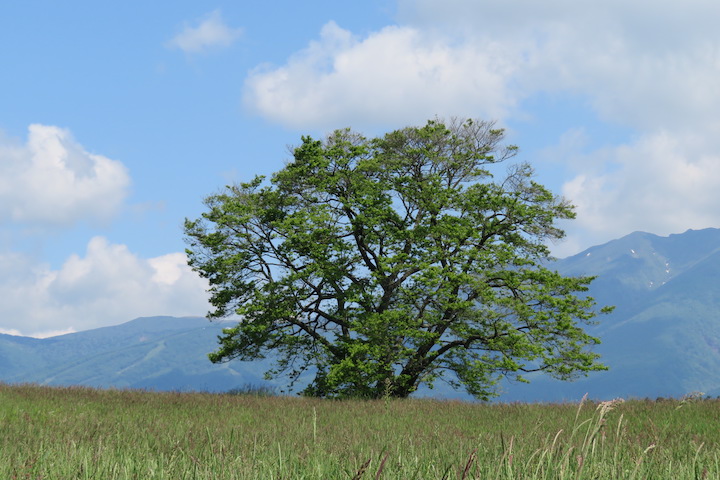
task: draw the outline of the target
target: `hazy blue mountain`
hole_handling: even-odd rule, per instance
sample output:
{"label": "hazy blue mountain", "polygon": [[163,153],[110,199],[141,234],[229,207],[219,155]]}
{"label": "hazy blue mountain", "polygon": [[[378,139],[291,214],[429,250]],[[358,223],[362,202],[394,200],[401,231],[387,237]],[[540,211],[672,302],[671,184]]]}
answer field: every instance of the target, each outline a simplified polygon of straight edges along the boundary
{"label": "hazy blue mountain", "polygon": [[[698,390],[714,396],[720,395],[720,229],[704,229],[666,237],[637,232],[554,263],[552,267],[567,275],[597,275],[589,293],[602,305],[616,305],[614,313],[599,318],[600,323],[588,329],[603,341],[596,349],[610,369],[573,382],[559,382],[540,375],[530,375],[531,384],[505,383],[500,401],[577,401],[586,393],[595,398],[680,396]],[[221,365],[210,364],[206,354],[216,348],[217,337],[224,325],[199,318],[150,317],[137,319],[121,325],[43,339],[0,335],[0,382],[32,382],[51,385],[80,385],[103,387],[222,391],[249,385],[268,385],[261,378],[269,365],[268,361],[249,363],[236,361]],[[439,382],[434,390],[422,389],[418,395],[445,398],[469,398]]]}
{"label": "hazy blue mountain", "polygon": [[121,325],[91,330],[44,339],[35,339],[0,334],[0,381],[14,383],[30,382],[47,385],[80,385],[96,387],[135,388],[188,391],[192,390],[219,391],[264,383],[262,377],[268,363],[234,363],[215,365],[209,362],[206,354],[216,348],[217,338],[225,324],[209,322],[203,318],[150,317],[136,319]]}

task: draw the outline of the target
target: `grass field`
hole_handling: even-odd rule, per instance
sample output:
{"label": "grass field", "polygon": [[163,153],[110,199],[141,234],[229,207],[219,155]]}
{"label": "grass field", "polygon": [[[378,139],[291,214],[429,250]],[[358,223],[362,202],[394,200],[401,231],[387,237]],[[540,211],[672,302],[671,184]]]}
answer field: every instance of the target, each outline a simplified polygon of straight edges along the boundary
{"label": "grass field", "polygon": [[427,400],[333,401],[300,398],[235,395],[161,393],[26,386],[0,385],[0,479],[351,479],[356,478],[379,479],[720,479],[720,400],[645,401],[563,404],[476,404]]}

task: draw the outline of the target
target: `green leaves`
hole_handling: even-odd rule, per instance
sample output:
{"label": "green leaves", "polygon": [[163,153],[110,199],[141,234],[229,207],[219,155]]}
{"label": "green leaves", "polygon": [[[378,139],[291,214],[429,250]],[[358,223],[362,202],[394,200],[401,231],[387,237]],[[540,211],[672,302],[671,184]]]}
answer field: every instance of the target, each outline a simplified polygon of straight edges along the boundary
{"label": "green leaves", "polygon": [[510,168],[501,180],[495,181],[497,164],[514,156],[517,148],[501,146],[503,132],[488,122],[430,122],[422,128],[408,127],[371,140],[347,130],[336,131],[324,143],[305,136],[294,152],[294,160],[267,182],[261,176],[207,198],[203,219],[185,222],[190,265],[211,281],[212,319],[236,314],[241,321],[219,338],[221,348],[211,356],[212,361],[259,358],[271,352],[279,358],[276,374],[286,373],[293,382],[308,369],[316,374],[305,393],[322,396],[408,396],[422,383],[430,383],[445,373],[481,399],[493,395],[493,384],[502,376],[520,377],[523,371],[545,370],[561,379],[602,367],[586,348],[598,342],[580,328],[595,315],[593,300],[574,295],[585,290],[590,278],[565,278],[543,266],[548,254],[546,241],[563,237],[554,221],[574,217],[573,207],[532,180],[533,170],[525,163]]}

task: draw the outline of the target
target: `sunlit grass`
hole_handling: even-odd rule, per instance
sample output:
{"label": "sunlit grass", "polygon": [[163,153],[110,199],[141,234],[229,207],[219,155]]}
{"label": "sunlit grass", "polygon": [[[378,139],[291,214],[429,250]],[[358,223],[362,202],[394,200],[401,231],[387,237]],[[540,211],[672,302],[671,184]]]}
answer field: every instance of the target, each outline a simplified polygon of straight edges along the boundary
{"label": "sunlit grass", "polygon": [[0,478],[17,479],[283,479],[385,478],[452,479],[707,478],[720,478],[720,402],[716,400],[666,401],[661,402],[638,400],[611,403],[541,404],[480,404],[427,400],[330,401],[304,398],[245,395],[186,394],[2,385],[0,389]]}

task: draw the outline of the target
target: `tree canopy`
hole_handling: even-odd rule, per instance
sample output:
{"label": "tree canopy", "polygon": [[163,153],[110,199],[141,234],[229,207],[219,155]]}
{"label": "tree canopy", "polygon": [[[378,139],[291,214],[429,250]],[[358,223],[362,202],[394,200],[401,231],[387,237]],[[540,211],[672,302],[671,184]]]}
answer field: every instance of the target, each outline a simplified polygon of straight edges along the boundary
{"label": "tree canopy", "polygon": [[189,265],[209,280],[212,310],[209,319],[237,316],[238,322],[219,337],[219,349],[209,356],[213,362],[260,359],[270,354],[277,361],[268,376],[287,375],[292,383],[304,374],[314,377],[303,393],[323,397],[406,397],[423,384],[431,385],[440,378],[483,400],[495,395],[497,381],[504,377],[523,381],[524,372],[543,371],[562,380],[605,368],[589,347],[600,342],[582,329],[598,314],[594,300],[585,294],[591,277],[565,277],[548,267],[550,254],[546,243],[564,236],[556,220],[574,218],[573,206],[534,181],[532,168],[524,162],[500,169],[499,164],[515,156],[518,148],[504,144],[504,131],[485,121],[434,120],[421,127],[404,128],[370,139],[348,129],[335,131],[322,142],[306,136],[293,152],[293,159],[267,181],[262,175],[249,182],[231,186],[206,198],[207,211],[198,220],[185,220]]}

